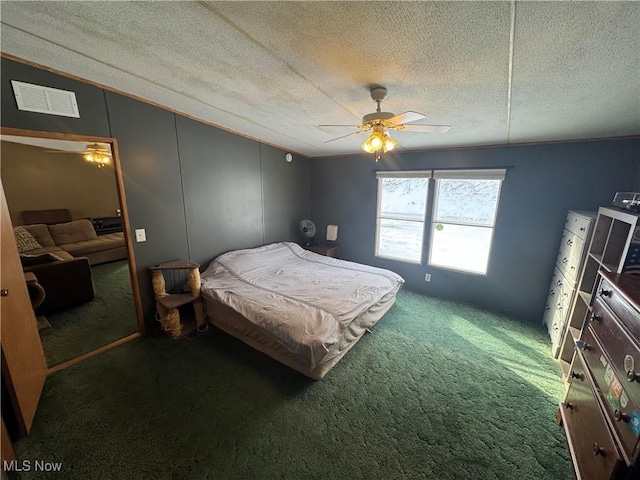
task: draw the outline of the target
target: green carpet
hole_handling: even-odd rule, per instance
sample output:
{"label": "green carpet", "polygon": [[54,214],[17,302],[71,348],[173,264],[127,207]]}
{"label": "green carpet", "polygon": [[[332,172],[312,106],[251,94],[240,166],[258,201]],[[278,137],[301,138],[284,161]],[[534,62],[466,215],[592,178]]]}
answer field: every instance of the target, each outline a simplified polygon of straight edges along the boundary
{"label": "green carpet", "polygon": [[40,333],[48,365],[53,366],[93,350],[137,331],[137,323],[129,273],[128,262],[124,260],[98,265],[91,267],[96,296],[93,301],[46,316],[53,328],[42,329]]}
{"label": "green carpet", "polygon": [[174,340],[162,335],[139,339],[49,376],[31,434],[15,444],[20,459],[62,462],[62,473],[24,472],[19,478],[107,479],[478,479],[559,480],[573,478],[564,432],[554,421],[557,405],[564,393],[557,364],[549,356],[549,341],[544,330],[474,308],[402,291],[397,303],[370,333],[366,335],[321,382],[313,382],[214,329],[192,340]]}

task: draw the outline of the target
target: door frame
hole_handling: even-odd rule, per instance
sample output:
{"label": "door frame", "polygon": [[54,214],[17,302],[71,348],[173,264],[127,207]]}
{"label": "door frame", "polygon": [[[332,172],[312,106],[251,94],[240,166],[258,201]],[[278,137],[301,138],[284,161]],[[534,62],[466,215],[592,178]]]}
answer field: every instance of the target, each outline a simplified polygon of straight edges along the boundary
{"label": "door frame", "polygon": [[[91,143],[107,143],[111,145],[111,148],[117,188],[123,222],[125,245],[127,253],[131,285],[136,316],[137,334],[144,335],[146,330],[139,288],[138,278],[133,247],[130,234],[131,232],[123,178],[117,143],[117,139],[109,137],[105,137],[30,130],[5,127],[0,127],[0,135],[19,136],[60,140],[77,141]],[[113,343],[119,344],[121,342],[117,341]]]}

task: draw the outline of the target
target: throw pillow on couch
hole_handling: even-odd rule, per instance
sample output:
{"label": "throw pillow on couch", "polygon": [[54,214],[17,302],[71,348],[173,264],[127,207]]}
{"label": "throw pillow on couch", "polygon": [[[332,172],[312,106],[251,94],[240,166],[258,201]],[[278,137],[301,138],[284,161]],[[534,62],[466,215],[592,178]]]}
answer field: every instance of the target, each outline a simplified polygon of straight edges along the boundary
{"label": "throw pillow on couch", "polygon": [[14,235],[19,253],[23,253],[27,251],[37,249],[42,247],[36,240],[31,233],[26,230],[23,226],[18,226],[14,228]]}

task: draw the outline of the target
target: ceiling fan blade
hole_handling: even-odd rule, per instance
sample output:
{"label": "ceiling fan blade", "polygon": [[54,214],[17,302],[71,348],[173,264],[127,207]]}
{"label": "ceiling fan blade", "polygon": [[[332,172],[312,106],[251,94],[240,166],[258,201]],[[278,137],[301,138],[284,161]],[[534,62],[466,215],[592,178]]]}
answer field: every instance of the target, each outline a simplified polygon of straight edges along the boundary
{"label": "ceiling fan blade", "polygon": [[337,127],[354,128],[360,128],[361,126],[360,124],[356,125],[347,125],[344,124],[340,125],[319,125],[317,126],[321,128],[326,127]]}
{"label": "ceiling fan blade", "polygon": [[420,113],[411,111],[409,111],[396,115],[386,121],[396,124],[405,124],[424,119],[426,116]]}
{"label": "ceiling fan blade", "polygon": [[352,136],[358,135],[364,133],[368,131],[368,129],[363,129],[365,130],[362,130],[345,135],[323,142],[324,143],[328,143],[341,139]]}
{"label": "ceiling fan blade", "polygon": [[444,133],[448,131],[451,127],[448,125],[429,125],[413,124],[408,125],[398,125],[394,130],[403,131],[419,132],[434,133]]}

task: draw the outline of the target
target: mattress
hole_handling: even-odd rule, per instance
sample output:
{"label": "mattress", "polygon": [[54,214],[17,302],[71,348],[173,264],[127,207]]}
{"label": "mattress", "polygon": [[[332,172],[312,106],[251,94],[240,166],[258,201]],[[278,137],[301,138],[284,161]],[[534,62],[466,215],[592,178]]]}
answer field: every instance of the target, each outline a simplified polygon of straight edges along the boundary
{"label": "mattress", "polygon": [[372,327],[394,303],[396,294],[404,282],[401,276],[387,270],[322,256],[303,249],[297,244],[284,242],[251,249],[230,252],[215,259],[202,274],[202,291],[209,321],[261,351],[313,378],[323,375],[353,346],[366,330]]}

